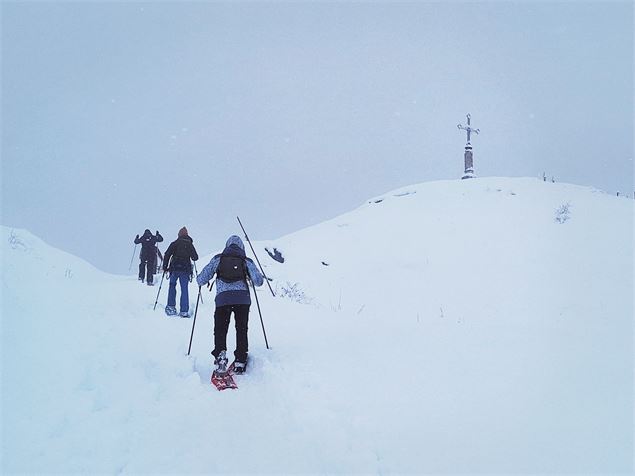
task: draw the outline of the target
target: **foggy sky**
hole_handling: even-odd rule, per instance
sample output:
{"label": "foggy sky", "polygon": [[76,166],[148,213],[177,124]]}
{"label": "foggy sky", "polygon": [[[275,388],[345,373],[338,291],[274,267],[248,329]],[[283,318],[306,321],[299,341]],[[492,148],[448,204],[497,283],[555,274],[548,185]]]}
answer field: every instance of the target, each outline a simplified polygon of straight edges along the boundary
{"label": "foggy sky", "polygon": [[201,255],[221,248],[228,235],[240,232],[235,216],[240,215],[252,239],[272,239],[353,209],[368,198],[402,186],[431,180],[461,178],[465,133],[456,129],[469,111],[481,134],[473,139],[476,176],[553,176],[558,181],[594,186],[610,192],[633,193],[633,7],[631,2],[347,3],[131,3],[61,3],[2,2],[2,225],[26,228],[53,245],[77,255],[108,272],[127,273],[136,233],[159,229],[169,243],[186,224]]}

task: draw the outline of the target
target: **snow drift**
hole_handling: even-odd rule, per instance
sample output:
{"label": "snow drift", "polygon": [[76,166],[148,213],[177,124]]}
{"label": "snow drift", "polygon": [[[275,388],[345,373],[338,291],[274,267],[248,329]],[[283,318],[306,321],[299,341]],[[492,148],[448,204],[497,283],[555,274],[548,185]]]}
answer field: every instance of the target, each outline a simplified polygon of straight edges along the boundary
{"label": "snow drift", "polygon": [[[158,289],[140,285],[134,277],[106,275],[77,258],[52,248],[25,231],[2,227],[2,469],[4,473],[394,473],[631,472],[633,443],[633,201],[573,185],[545,183],[531,179],[492,178],[418,184],[375,197],[352,212],[276,240],[253,243],[278,298],[264,286],[258,292],[271,349],[266,351],[255,304],[250,316],[250,370],[238,380],[239,390],[219,393],[210,386],[213,296],[205,291],[198,313],[191,357],[186,356],[192,321],[163,315],[167,291],[165,283],[155,312],[152,308]],[[200,268],[216,250],[201,250]],[[195,286],[190,286],[192,309],[196,298]]]}

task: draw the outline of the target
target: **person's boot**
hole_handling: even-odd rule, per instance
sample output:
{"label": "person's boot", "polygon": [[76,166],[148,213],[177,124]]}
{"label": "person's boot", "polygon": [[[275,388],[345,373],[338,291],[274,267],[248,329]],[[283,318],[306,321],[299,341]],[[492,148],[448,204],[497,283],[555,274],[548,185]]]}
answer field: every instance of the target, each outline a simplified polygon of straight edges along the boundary
{"label": "person's boot", "polygon": [[226,351],[222,350],[224,351],[219,352],[218,356],[215,358],[214,362],[215,368],[214,373],[222,375],[226,373],[227,371],[227,366],[228,360],[226,356]]}
{"label": "person's boot", "polygon": [[166,315],[171,316],[173,316],[177,314],[177,311],[175,307],[173,306],[167,306],[166,305],[165,310]]}
{"label": "person's boot", "polygon": [[244,362],[240,362],[236,361],[235,363],[234,361],[234,373],[239,374],[239,375],[244,373],[246,370],[246,363]]}

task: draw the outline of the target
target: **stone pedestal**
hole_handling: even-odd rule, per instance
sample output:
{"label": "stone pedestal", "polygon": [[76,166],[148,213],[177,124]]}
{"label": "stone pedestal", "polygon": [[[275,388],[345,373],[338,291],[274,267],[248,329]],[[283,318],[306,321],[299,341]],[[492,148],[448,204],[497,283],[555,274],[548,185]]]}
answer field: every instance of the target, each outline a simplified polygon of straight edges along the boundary
{"label": "stone pedestal", "polygon": [[465,168],[464,174],[461,179],[475,178],[473,163],[473,158],[472,147],[468,144],[465,148],[464,158]]}

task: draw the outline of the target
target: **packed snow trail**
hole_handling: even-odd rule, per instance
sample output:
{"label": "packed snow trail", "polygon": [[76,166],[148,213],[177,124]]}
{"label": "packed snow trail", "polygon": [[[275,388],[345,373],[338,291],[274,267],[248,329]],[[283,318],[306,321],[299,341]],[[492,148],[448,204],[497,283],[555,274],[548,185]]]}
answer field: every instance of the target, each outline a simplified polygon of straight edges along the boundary
{"label": "packed snow trail", "polygon": [[[280,297],[274,299],[266,288],[258,292],[271,349],[266,350],[255,305],[250,311],[250,367],[236,391],[218,392],[211,384],[213,295],[206,292],[198,311],[191,356],[187,356],[192,320],[165,316],[166,282],[156,310],[152,310],[158,288],[141,285],[135,278],[106,275],[77,258],[54,249],[25,231],[2,228],[2,469],[4,473],[378,473],[630,472],[632,468],[633,203],[589,189],[525,179],[483,179],[420,184],[377,197],[350,213],[274,241],[253,243]],[[554,220],[557,208],[570,202],[570,218],[561,224]],[[285,264],[269,259],[264,247],[281,250]],[[234,336],[231,326],[227,347],[233,352]],[[192,310],[197,295],[191,286]],[[201,265],[217,250],[209,250]]]}

